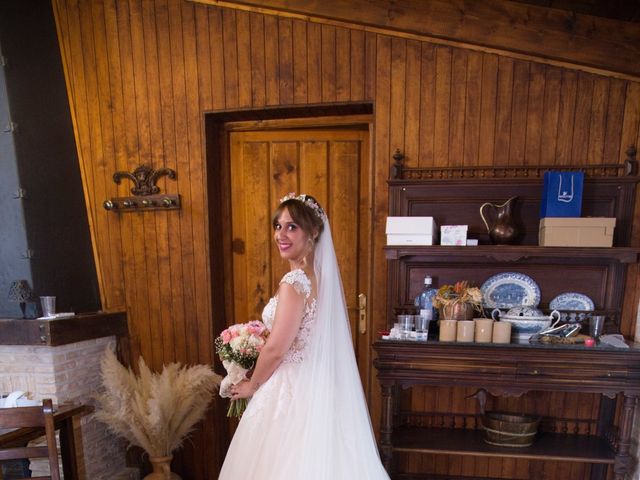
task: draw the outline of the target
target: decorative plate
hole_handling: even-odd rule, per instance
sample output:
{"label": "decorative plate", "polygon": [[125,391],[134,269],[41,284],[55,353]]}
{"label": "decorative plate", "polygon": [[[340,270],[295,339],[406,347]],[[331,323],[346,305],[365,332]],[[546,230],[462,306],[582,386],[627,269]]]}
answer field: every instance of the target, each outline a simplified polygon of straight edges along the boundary
{"label": "decorative plate", "polygon": [[509,309],[516,306],[530,306],[537,307],[540,301],[540,288],[531,277],[521,273],[515,272],[504,272],[493,276],[486,280],[482,285],[480,289],[483,295],[483,304],[485,308],[492,308]]}
{"label": "decorative plate", "polygon": [[566,292],[560,294],[550,301],[549,305],[549,309],[579,311],[590,311],[594,310],[595,306],[594,302],[587,296],[583,294],[575,292]]}

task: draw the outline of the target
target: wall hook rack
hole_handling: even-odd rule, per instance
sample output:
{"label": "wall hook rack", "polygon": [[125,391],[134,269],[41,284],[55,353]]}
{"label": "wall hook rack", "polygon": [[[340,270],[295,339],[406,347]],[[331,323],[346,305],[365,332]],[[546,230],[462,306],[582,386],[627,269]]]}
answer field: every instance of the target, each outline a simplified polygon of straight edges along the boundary
{"label": "wall hook rack", "polygon": [[163,168],[156,170],[146,165],[141,165],[132,172],[119,171],[114,173],[113,179],[116,184],[120,184],[122,177],[132,181],[134,185],[131,189],[133,196],[112,198],[103,202],[103,206],[106,210],[122,212],[135,211],[162,210],[180,209],[180,196],[176,194],[160,194],[160,189],[156,184],[157,180],[162,176],[166,176],[171,179],[176,180],[176,172],[169,168]]}

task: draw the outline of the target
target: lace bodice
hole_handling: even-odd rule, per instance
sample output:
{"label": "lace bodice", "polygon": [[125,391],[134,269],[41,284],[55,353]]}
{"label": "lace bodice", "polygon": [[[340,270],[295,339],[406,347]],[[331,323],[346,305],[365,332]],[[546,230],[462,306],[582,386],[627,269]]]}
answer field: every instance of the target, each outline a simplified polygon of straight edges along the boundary
{"label": "lace bodice", "polygon": [[[298,363],[302,361],[304,357],[304,351],[307,346],[311,331],[316,318],[316,299],[311,297],[311,281],[302,269],[296,269],[285,274],[279,284],[287,283],[293,286],[296,291],[304,296],[304,312],[300,328],[289,350],[283,359],[283,363],[289,363],[293,362]],[[273,327],[278,299],[277,293],[268,303],[265,307],[262,314],[263,321],[270,331]]]}

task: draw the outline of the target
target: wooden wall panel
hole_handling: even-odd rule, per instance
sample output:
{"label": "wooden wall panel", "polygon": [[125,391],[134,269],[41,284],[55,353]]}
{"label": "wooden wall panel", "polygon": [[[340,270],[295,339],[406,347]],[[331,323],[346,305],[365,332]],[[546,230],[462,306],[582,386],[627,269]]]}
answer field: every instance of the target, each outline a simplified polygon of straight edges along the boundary
{"label": "wooden wall panel", "polygon": [[421,71],[421,43],[413,40],[406,43],[406,60],[404,63],[404,71],[402,76],[405,83],[405,98],[404,102],[405,108],[403,123],[405,127],[404,132],[405,154],[417,159],[419,158],[420,136],[419,138],[420,120],[420,93],[421,83],[420,79]]}
{"label": "wooden wall panel", "polygon": [[292,26],[293,30],[292,47],[293,75],[294,104],[303,104],[307,103],[307,82],[308,74],[307,70],[308,66],[307,41],[307,24],[299,20],[294,20]]}
{"label": "wooden wall panel", "polygon": [[307,77],[306,81],[307,85],[307,103],[314,104],[322,102],[321,83],[321,56],[322,34],[321,25],[318,24],[306,23],[307,35]]}
{"label": "wooden wall panel", "polygon": [[337,25],[347,24],[355,28],[407,37],[421,36],[430,41],[457,46],[465,44],[466,49],[498,53],[516,58],[536,57],[539,61],[564,65],[577,64],[599,73],[606,71],[638,78],[640,71],[637,64],[640,27],[637,22],[628,21],[624,22],[578,13],[580,2],[576,2],[576,9],[569,8],[572,2],[565,2],[565,8],[544,8],[552,2],[519,2],[507,0],[484,0],[480,2],[467,2],[460,0],[350,0],[295,0],[191,0],[199,2],[244,9],[258,9],[263,12],[274,13],[296,18],[310,18],[325,23]]}
{"label": "wooden wall panel", "polygon": [[[88,206],[104,308],[128,310],[134,359],[140,353],[155,369],[169,361],[212,363],[214,356],[212,338],[223,319],[217,318],[212,303],[208,231],[215,218],[208,217],[207,176],[217,175],[218,166],[205,164],[204,116],[207,112],[324,103],[373,102],[375,115],[372,143],[374,204],[373,301],[372,312],[379,328],[385,322],[386,266],[382,250],[388,202],[386,182],[395,149],[405,152],[407,166],[447,165],[570,164],[620,162],[628,145],[640,143],[640,84],[629,80],[465,48],[301,19],[194,3],[184,0],[53,0]],[[110,177],[117,170],[131,171],[141,163],[176,169],[177,181],[161,180],[162,191],[181,194],[184,206],[180,211],[119,215],[102,210],[101,204],[107,197],[128,195],[130,184],[115,185]],[[205,428],[201,428],[176,463],[186,478],[215,478],[227,441],[215,432],[221,413],[215,410]],[[530,466],[525,462],[505,462],[500,465],[465,461],[460,465],[444,456],[407,460],[411,468],[446,472],[482,472],[497,476],[522,475]],[[428,411],[439,406],[467,409],[468,402],[453,401],[460,392],[445,389],[434,396],[419,390],[410,401]],[[630,270],[622,328],[628,336],[635,330],[638,270]],[[593,404],[575,399],[555,399],[577,415],[593,413]],[[370,400],[375,426],[378,421],[381,398],[375,393]],[[553,475],[572,477],[566,466],[552,465]],[[640,245],[640,233],[635,228],[632,242]],[[213,268],[222,268],[222,259],[213,259]]]}
{"label": "wooden wall panel", "polygon": [[482,72],[482,84],[480,104],[480,126],[478,156],[478,165],[484,165],[491,164],[494,160],[496,132],[498,76],[498,57],[495,55],[483,55]]}

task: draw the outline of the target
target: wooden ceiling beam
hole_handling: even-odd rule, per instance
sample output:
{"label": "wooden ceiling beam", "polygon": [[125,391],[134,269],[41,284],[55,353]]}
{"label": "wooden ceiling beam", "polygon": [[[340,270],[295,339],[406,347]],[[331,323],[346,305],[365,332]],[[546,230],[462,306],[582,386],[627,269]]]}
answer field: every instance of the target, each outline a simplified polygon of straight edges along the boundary
{"label": "wooden ceiling beam", "polygon": [[287,16],[328,23],[338,22],[384,33],[415,36],[441,43],[458,44],[485,51],[505,52],[516,57],[534,58],[547,63],[573,66],[598,73],[612,73],[636,80],[640,79],[640,24],[574,13],[562,10],[502,0],[484,0],[480,2],[466,0],[214,0],[191,0],[196,2]]}

